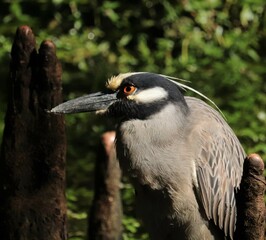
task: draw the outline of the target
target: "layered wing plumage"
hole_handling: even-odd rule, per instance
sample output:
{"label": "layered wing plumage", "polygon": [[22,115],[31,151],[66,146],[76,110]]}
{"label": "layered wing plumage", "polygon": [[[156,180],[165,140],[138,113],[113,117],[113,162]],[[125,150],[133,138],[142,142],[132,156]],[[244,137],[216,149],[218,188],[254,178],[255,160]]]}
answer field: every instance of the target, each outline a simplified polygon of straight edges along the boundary
{"label": "layered wing plumage", "polygon": [[[212,219],[217,226],[224,231],[225,235],[233,239],[236,221],[236,216],[237,212],[236,207],[236,199],[235,194],[239,187],[241,180],[245,153],[233,131],[217,112],[204,103],[195,103],[191,105],[195,108],[197,104],[200,104],[201,111],[205,113],[206,122],[202,128],[198,129],[198,133],[201,140],[200,148],[198,156],[196,160],[196,169],[198,193],[208,219]],[[212,119],[212,122],[208,123],[208,119]]]}

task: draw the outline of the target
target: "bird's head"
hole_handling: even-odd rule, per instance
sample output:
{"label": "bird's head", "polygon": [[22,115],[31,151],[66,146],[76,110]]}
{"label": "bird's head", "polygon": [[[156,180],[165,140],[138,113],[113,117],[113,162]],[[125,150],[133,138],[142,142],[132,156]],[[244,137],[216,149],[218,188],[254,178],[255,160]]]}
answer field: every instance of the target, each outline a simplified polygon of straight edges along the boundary
{"label": "bird's head", "polygon": [[94,112],[121,119],[145,119],[159,111],[168,104],[176,104],[180,106],[181,111],[185,114],[188,110],[184,97],[181,93],[178,85],[172,82],[172,81],[161,75],[150,73],[143,73],[130,73],[120,74],[109,79],[106,84],[106,89],[105,91],[87,95],[65,102],[52,109],[51,112],[58,113]]}

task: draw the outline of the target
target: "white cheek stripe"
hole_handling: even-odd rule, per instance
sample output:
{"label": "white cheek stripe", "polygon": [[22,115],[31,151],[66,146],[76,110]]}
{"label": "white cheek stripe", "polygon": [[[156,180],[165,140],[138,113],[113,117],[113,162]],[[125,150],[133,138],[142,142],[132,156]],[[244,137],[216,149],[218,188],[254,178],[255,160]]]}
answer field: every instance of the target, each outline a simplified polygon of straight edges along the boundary
{"label": "white cheek stripe", "polygon": [[168,94],[163,88],[159,87],[155,87],[153,88],[141,91],[140,92],[133,95],[131,95],[127,97],[129,100],[133,100],[137,102],[138,103],[149,103],[162,100],[167,98],[168,96]]}

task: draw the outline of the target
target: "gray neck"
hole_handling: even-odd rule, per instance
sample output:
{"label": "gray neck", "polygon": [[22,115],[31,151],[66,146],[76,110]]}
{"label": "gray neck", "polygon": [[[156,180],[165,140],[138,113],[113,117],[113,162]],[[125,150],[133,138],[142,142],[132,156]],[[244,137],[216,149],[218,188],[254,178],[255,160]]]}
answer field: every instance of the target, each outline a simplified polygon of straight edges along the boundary
{"label": "gray neck", "polygon": [[[177,140],[184,137],[183,135],[184,129],[186,125],[185,118],[178,106],[171,103],[163,108],[160,112],[153,115],[148,119],[144,120],[130,120],[123,122],[118,126],[117,133],[117,152],[122,170],[134,179],[138,179],[139,183],[144,185],[148,184],[153,187],[151,188],[158,189],[162,188],[164,184],[160,179],[168,179],[171,174],[175,173],[179,169],[173,169],[173,166],[178,166],[178,164],[173,164],[173,161],[177,162],[177,157],[179,150],[177,146]],[[162,172],[162,165],[165,168]],[[167,176],[162,177],[162,173]]]}

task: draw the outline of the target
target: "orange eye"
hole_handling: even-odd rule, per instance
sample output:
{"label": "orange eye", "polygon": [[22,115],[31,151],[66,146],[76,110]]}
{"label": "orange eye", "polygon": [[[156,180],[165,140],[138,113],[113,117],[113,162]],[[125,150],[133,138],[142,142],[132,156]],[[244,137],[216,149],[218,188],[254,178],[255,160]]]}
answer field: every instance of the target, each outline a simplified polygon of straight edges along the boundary
{"label": "orange eye", "polygon": [[127,85],[129,86],[125,86],[123,90],[123,93],[127,96],[128,96],[134,93],[136,89],[136,87],[132,85]]}

